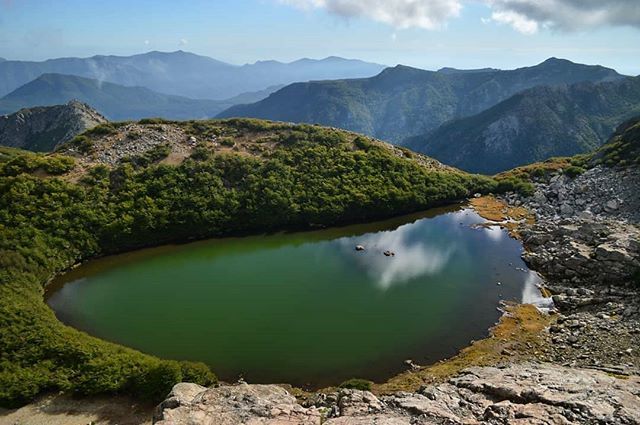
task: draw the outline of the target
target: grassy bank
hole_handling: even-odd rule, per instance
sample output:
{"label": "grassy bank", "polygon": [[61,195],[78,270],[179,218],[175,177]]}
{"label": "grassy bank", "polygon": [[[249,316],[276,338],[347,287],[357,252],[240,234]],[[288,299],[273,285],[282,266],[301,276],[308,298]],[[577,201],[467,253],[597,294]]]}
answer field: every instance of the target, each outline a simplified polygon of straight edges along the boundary
{"label": "grassy bank", "polygon": [[[42,391],[61,390],[82,394],[125,393],[155,401],[165,396],[174,383],[185,380],[206,385],[215,382],[215,376],[204,364],[161,360],[90,336],[61,324],[43,301],[43,286],[51,277],[77,263],[93,257],[178,240],[342,224],[370,220],[420,210],[497,189],[498,184],[491,178],[469,175],[434,163],[430,159],[349,133],[312,126],[294,126],[250,120],[196,123],[172,123],[149,121],[138,125],[136,138],[123,133],[125,125],[108,125],[76,138],[72,157],[58,154],[45,156],[9,149],[0,151],[0,364],[0,405],[7,407],[26,403]],[[96,152],[107,144],[107,137],[138,143],[148,128],[171,130],[172,125],[201,140],[214,137],[225,138],[221,149],[200,141],[183,160],[171,166],[161,163],[172,149],[158,149],[108,165],[97,163]],[[233,146],[249,147],[245,150],[233,150]]]}

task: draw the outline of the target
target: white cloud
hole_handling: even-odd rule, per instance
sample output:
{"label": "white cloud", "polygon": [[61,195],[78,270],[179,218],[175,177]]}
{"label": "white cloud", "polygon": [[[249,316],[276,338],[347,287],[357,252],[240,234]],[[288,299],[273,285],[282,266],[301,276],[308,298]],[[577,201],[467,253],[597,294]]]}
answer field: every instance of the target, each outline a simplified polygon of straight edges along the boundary
{"label": "white cloud", "polygon": [[526,34],[535,33],[540,26],[567,31],[582,30],[608,26],[629,26],[640,28],[640,0],[486,0],[493,10],[492,19],[498,22],[509,24],[515,29]]}
{"label": "white cloud", "polygon": [[510,25],[516,30],[524,34],[530,35],[538,32],[539,25],[536,21],[529,19],[524,15],[511,11],[498,11],[492,13],[491,19],[496,22]]}
{"label": "white cloud", "polygon": [[179,45],[182,46],[186,46],[188,44],[188,40],[185,38],[183,38],[179,40]]}
{"label": "white cloud", "polygon": [[431,30],[441,28],[449,18],[458,16],[462,8],[462,0],[329,0],[278,0],[282,3],[304,9],[313,9],[320,8],[325,9],[330,13],[347,18],[364,17],[402,29],[415,27]]}
{"label": "white cloud", "polygon": [[[606,26],[629,26],[640,28],[640,0],[273,0],[280,3],[306,10],[323,9],[332,14],[346,18],[365,18],[384,23],[400,29],[415,27],[432,30],[443,27],[447,21],[460,15],[463,5],[481,1],[487,4],[492,9],[490,21],[509,25],[516,30],[525,34],[534,34],[542,28],[549,28],[570,31],[596,28]],[[487,23],[488,19],[484,17],[483,22]]]}

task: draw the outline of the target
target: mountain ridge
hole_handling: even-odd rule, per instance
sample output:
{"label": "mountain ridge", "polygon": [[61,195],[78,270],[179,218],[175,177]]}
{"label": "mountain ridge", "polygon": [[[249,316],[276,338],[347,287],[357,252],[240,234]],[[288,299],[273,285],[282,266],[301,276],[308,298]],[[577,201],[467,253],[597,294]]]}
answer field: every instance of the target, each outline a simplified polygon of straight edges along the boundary
{"label": "mountain ridge", "polygon": [[357,60],[343,59],[337,62],[327,59],[285,63],[279,62],[233,65],[205,56],[179,50],[174,52],[166,52],[154,51],[130,56],[98,55],[85,58],[56,58],[43,61],[0,61],[0,96],[5,95],[45,73],[57,73],[97,79],[127,86],[142,86],[160,93],[187,97],[223,100],[246,92],[259,91],[271,86],[315,79],[340,78],[375,75],[386,66]]}
{"label": "mountain ridge", "polygon": [[260,98],[267,95],[268,91],[240,94],[236,100],[231,99],[221,101],[201,99],[194,99],[155,92],[145,87],[135,86],[126,86],[70,75],[50,73],[44,74],[22,86],[0,99],[0,113],[10,114],[22,108],[63,104],[75,98],[91,105],[111,120],[124,120],[154,117],[162,117],[168,119],[189,119],[213,117],[219,112],[238,102]]}
{"label": "mountain ridge", "polygon": [[424,70],[403,65],[387,68],[374,77],[355,79],[295,83],[285,87],[263,100],[251,105],[235,106],[217,115],[222,118],[238,116],[285,121],[315,123],[342,128],[362,133],[399,144],[405,139],[427,133],[452,119],[473,115],[491,107],[520,91],[539,85],[553,85],[586,81],[613,81],[624,77],[614,70],[600,66],[576,64],[569,61],[552,58],[537,65],[513,70],[488,72],[455,73],[451,74]]}
{"label": "mountain ridge", "polygon": [[604,144],[620,123],[640,113],[640,77],[629,77],[619,81],[596,83],[582,83],[551,87],[537,87],[526,90],[478,114],[452,121],[443,125],[429,134],[407,140],[405,145],[414,150],[434,157],[439,160],[467,171],[491,174],[557,156],[570,156],[591,151]]}
{"label": "mountain ridge", "polygon": [[73,100],[65,104],[52,106],[43,106],[22,109],[11,115],[0,116],[0,145],[35,151],[52,151],[58,146],[70,140],[77,135],[96,126],[107,122],[106,118],[93,109],[89,105]]}

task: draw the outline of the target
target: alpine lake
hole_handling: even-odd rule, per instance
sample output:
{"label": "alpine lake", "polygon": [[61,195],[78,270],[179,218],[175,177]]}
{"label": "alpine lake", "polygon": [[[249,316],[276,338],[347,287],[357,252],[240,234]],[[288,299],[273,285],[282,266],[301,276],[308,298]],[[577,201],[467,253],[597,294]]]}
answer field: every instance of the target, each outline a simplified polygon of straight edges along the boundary
{"label": "alpine lake", "polygon": [[167,359],[204,361],[226,382],[242,378],[253,383],[287,383],[309,389],[335,385],[354,376],[381,382],[406,369],[406,358],[418,364],[429,364],[453,355],[472,341],[488,335],[488,329],[500,319],[500,301],[533,302],[540,298],[536,285],[541,281],[521,260],[522,245],[503,229],[490,225],[470,208],[455,206],[368,224],[304,232],[217,239],[141,250],[90,261],[59,277],[46,288],[46,301],[62,322],[103,339],[112,341]]}

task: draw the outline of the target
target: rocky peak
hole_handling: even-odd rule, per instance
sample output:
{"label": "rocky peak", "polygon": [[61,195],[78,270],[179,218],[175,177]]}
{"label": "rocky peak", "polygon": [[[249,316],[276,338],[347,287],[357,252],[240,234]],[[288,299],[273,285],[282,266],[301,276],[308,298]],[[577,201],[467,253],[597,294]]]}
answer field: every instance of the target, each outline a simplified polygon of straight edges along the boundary
{"label": "rocky peak", "polygon": [[72,100],[66,104],[52,106],[28,108],[22,109],[15,113],[0,117],[0,145],[36,151],[51,151],[61,144],[81,133],[100,124],[107,122],[106,118],[88,105],[76,100]]}

